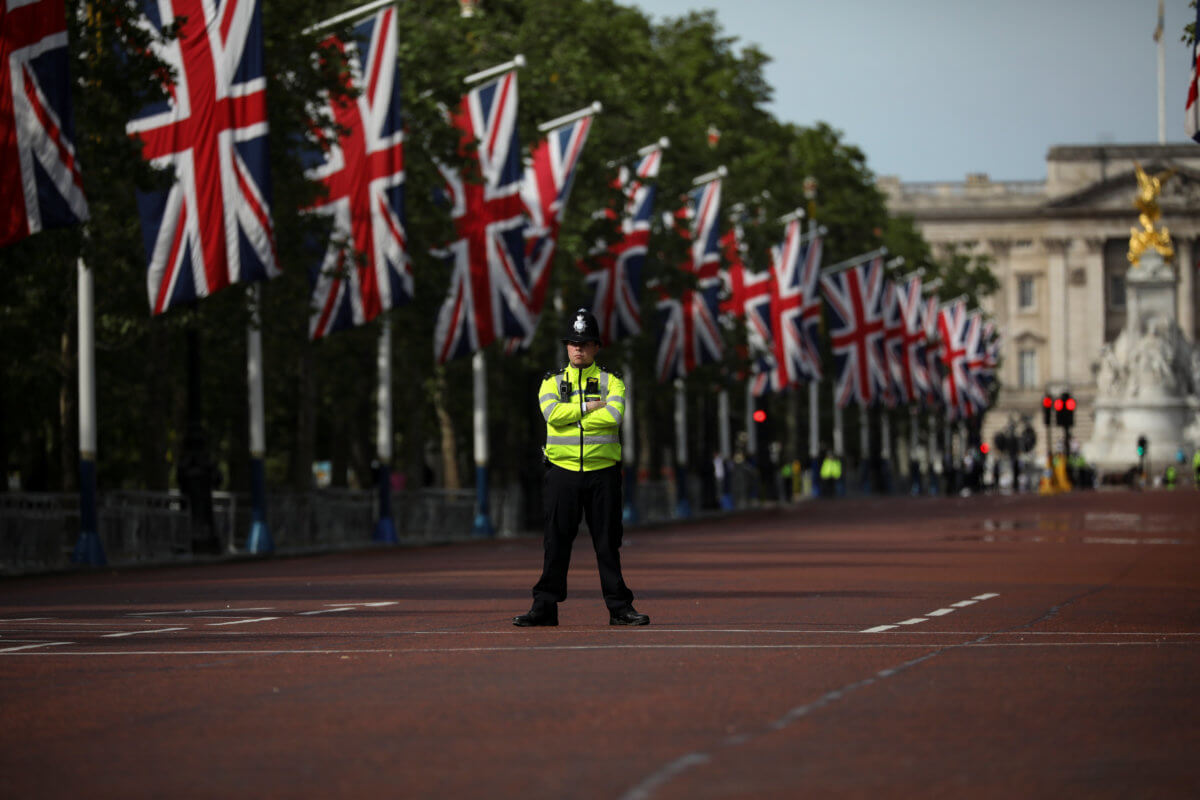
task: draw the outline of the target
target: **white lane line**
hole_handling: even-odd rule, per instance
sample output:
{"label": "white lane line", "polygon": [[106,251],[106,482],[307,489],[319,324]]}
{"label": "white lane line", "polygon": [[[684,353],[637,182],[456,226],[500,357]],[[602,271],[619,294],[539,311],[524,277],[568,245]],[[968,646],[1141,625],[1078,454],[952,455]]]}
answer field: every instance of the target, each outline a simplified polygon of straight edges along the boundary
{"label": "white lane line", "polygon": [[321,610],[298,612],[300,616],[334,613],[356,610],[352,607],[336,607]]}
{"label": "white lane line", "polygon": [[979,601],[973,599],[971,600],[967,600],[956,602],[949,605],[955,608],[963,608],[974,604]]}
{"label": "white lane line", "polygon": [[897,625],[881,625],[875,627],[863,630],[862,633],[874,633],[883,632],[898,627]]}
{"label": "white lane line", "polygon": [[941,608],[931,612],[929,612],[925,615],[928,617],[937,617],[946,615],[952,613],[956,609],[950,608]]}
{"label": "white lane line", "polygon": [[325,606],[343,606],[352,608],[355,607],[384,607],[398,604],[398,601],[385,601],[381,602],[347,603],[326,603]]}
{"label": "white lane line", "polygon": [[124,632],[118,633],[105,634],[100,638],[117,638],[126,637],[143,634],[148,634],[186,630],[186,627],[169,627],[167,628]]}
{"label": "white lane line", "polygon": [[272,607],[262,607],[258,608],[223,608],[201,609],[183,609],[167,611],[158,611],[136,612],[126,613],[125,616],[135,617],[148,616],[176,616],[217,613],[258,612],[276,610]]}
{"label": "white lane line", "polygon": [[922,623],[929,620],[924,617],[919,617],[915,618],[912,618],[899,622],[898,625],[913,625]]}
{"label": "white lane line", "polygon": [[30,644],[0,649],[0,653],[15,653],[19,651],[25,651],[38,648],[59,646],[73,644],[72,642],[44,642],[46,643]]}
{"label": "white lane line", "polygon": [[44,617],[29,617],[27,618],[12,618],[0,619],[0,623],[17,622],[23,622],[47,620],[52,618]]}
{"label": "white lane line", "polygon": [[216,623],[206,623],[210,626],[222,626],[244,624],[266,621],[275,620],[279,617],[261,617],[259,618],[242,619]]}
{"label": "white lane line", "polygon": [[1000,596],[998,593],[985,593],[974,597],[971,599],[978,601],[986,600]]}

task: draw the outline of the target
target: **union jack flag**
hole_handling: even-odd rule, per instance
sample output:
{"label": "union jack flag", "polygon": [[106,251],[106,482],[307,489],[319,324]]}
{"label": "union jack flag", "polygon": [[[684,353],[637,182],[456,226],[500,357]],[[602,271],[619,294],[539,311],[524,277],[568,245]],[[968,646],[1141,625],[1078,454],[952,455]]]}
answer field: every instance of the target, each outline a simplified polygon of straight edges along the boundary
{"label": "union jack flag", "polygon": [[403,131],[399,74],[397,67],[396,9],[388,7],[356,25],[349,44],[331,35],[324,43],[346,54],[351,71],[344,79],[345,88],[360,90],[357,99],[330,103],[328,111],[344,133],[336,137],[318,131],[324,148],[307,154],[311,161],[305,174],[325,187],[327,195],[309,210],[332,218],[331,236],[320,262],[311,269],[312,299],[309,326],[310,339],[317,340],[332,332],[367,323],[384,311],[408,303],[414,291],[405,233]]}
{"label": "union jack flag", "polygon": [[906,403],[923,402],[928,397],[930,382],[926,359],[926,333],[922,318],[922,280],[920,274],[913,274],[905,281],[888,285],[894,293],[894,303],[901,322],[901,331],[895,355],[901,361],[899,373],[893,371],[893,379],[900,378],[897,387],[899,396]]}
{"label": "union jack flag", "polygon": [[800,220],[791,220],[787,225],[782,245],[773,251],[770,309],[772,330],[774,334],[774,360],[776,365],[778,385],[785,386],[820,380],[822,376],[820,349],[820,334],[822,303],[818,290],[823,241],[819,233],[805,237]]}
{"label": "union jack flag", "polygon": [[0,186],[5,187],[4,201],[0,203],[0,247],[45,229],[73,225],[87,220],[89,214],[74,146],[74,126],[70,96],[66,20],[63,0],[0,0]]}
{"label": "union jack flag", "polygon": [[947,416],[951,419],[970,417],[969,380],[967,368],[967,351],[966,340],[968,324],[968,316],[964,299],[959,298],[940,307],[938,316],[939,354],[945,369],[942,385],[942,394],[945,400]]}
{"label": "union jack flag", "polygon": [[725,295],[719,306],[723,319],[734,324],[744,324],[747,337],[747,357],[751,360],[752,388],[755,396],[760,396],[770,389],[776,389],[776,371],[772,354],[773,347],[770,309],[771,291],[771,272],[754,273],[750,270],[743,257],[745,246],[742,240],[743,232],[740,225],[734,225],[720,240],[728,268],[721,272]]}
{"label": "union jack flag", "polygon": [[[1195,141],[1200,142],[1200,103],[1197,98],[1200,93],[1200,38],[1196,38],[1193,43],[1191,61],[1191,70],[1185,108],[1185,133]],[[1200,32],[1200,6],[1198,6],[1195,31]]]}
{"label": "union jack flag", "polygon": [[142,0],[143,22],[158,30],[178,23],[178,39],[153,46],[155,54],[174,69],[176,78],[168,101],[147,106],[127,126],[127,133],[141,141],[143,158],[156,167],[174,170],[175,180],[169,189],[138,195],[147,266],[147,285],[152,315],[209,295],[235,282],[263,280],[279,275],[270,212],[266,96],[260,3],[256,0],[227,0],[219,5],[199,0]]}
{"label": "union jack flag", "polygon": [[[535,326],[543,309],[549,285],[550,269],[565,208],[572,188],[575,170],[593,120],[590,114],[549,131],[546,138],[533,150],[530,161],[526,166],[521,192],[529,220],[526,230],[526,265],[530,283],[529,311]],[[528,347],[532,339],[532,331],[526,339],[510,340],[513,346]]]}
{"label": "union jack flag", "polygon": [[450,122],[462,132],[461,148],[465,154],[475,144],[471,167],[473,180],[465,180],[456,169],[439,164],[449,194],[458,238],[438,254],[453,268],[448,294],[437,316],[434,346],[438,364],[482,350],[498,338],[527,337],[534,331],[525,254],[525,208],[520,193],[523,172],[517,130],[518,88],[516,71],[510,71],[467,92]]}
{"label": "union jack flag", "polygon": [[586,279],[593,291],[591,310],[597,319],[604,346],[620,339],[637,335],[641,332],[639,298],[642,284],[641,271],[647,253],[656,187],[653,181],[657,176],[662,162],[662,148],[653,146],[638,162],[632,171],[626,166],[621,166],[617,182],[627,200],[621,222],[621,239],[596,260],[598,268],[588,273]]}
{"label": "union jack flag", "polygon": [[657,304],[660,332],[656,360],[656,370],[659,382],[665,382],[674,377],[683,378],[698,365],[715,362],[721,358],[724,348],[717,322],[719,297],[721,282],[718,274],[720,261],[718,223],[721,192],[721,179],[714,179],[689,192],[686,205],[678,215],[689,220],[690,259],[679,267],[696,278],[697,289],[684,289],[680,298],[661,296]]}
{"label": "union jack flag", "polygon": [[969,415],[974,415],[983,411],[988,405],[989,393],[988,389],[993,379],[988,328],[991,324],[984,321],[980,311],[972,311],[968,315],[965,337],[966,356],[965,369],[968,378],[966,396]]}
{"label": "union jack flag", "polygon": [[830,342],[837,370],[835,397],[839,407],[846,407],[853,399],[862,409],[889,396],[891,389],[883,344],[884,326],[882,303],[885,283],[883,254],[873,253],[863,257],[859,262],[844,270],[821,276],[821,284],[830,312]]}
{"label": "union jack flag", "polygon": [[921,324],[925,339],[924,351],[927,382],[926,405],[930,408],[941,408],[946,404],[943,392],[943,368],[940,354],[939,339],[939,312],[940,304],[938,295],[934,294],[923,299],[921,306]]}

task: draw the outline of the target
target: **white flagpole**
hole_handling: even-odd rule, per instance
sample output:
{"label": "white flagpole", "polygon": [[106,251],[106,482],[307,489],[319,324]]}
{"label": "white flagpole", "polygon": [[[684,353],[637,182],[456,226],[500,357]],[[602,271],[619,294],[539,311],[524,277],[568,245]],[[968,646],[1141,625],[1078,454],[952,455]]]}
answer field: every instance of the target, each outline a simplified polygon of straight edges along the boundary
{"label": "white flagpole", "polygon": [[270,534],[266,516],[265,470],[265,430],[263,388],[264,384],[261,342],[261,315],[262,283],[255,282],[249,286],[247,291],[249,314],[247,329],[247,379],[249,414],[251,498],[252,523],[247,542],[247,552],[263,554],[274,552],[274,544]]}
{"label": "white flagpole", "polygon": [[339,24],[343,22],[366,16],[380,9],[394,4],[398,0],[374,0],[371,2],[317,23],[302,30],[302,34],[307,35]]}
{"label": "white flagpole", "polygon": [[474,445],[474,458],[476,466],[476,514],[473,526],[473,535],[481,537],[494,537],[494,529],[490,518],[488,476],[488,465],[489,457],[487,431],[487,396],[486,363],[484,352],[480,350],[475,352],[472,357],[472,364],[474,404],[473,423]]}
{"label": "white flagpole", "polygon": [[1159,0],[1158,9],[1158,25],[1155,32],[1155,39],[1157,43],[1158,110],[1158,141],[1160,145],[1166,145],[1166,82],[1165,59],[1165,38],[1163,34],[1163,19],[1164,15],[1163,0]]}
{"label": "white flagpole", "polygon": [[[718,395],[718,419],[719,453],[724,465],[730,464],[732,449],[731,445],[730,406],[728,390],[722,387]],[[721,508],[730,511],[733,507],[732,495],[726,488],[727,478],[722,478],[722,481],[716,488]]]}
{"label": "white flagpole", "polygon": [[79,432],[80,508],[80,532],[72,556],[72,562],[102,567],[107,563],[103,544],[98,533],[96,490],[96,461],[97,440],[94,347],[94,292],[93,275],[81,256],[77,261],[78,322],[77,320]]}
{"label": "white flagpole", "polygon": [[860,424],[860,474],[861,488],[865,493],[870,494],[872,490],[870,472],[870,408],[862,404],[859,408]]}
{"label": "white flagpole", "polygon": [[686,396],[683,378],[675,380],[675,404],[676,462],[676,492],[677,496],[676,513],[676,518],[687,518],[691,516],[691,511],[687,491],[687,476],[686,465],[688,460],[687,437],[687,419]]}
{"label": "white flagpole", "polygon": [[393,518],[391,499],[391,468],[393,456],[392,360],[392,341],[390,319],[384,314],[380,319],[380,334],[377,349],[377,402],[376,449],[378,466],[376,474],[378,485],[378,518],[373,540],[379,542],[393,544],[398,541]]}
{"label": "white flagpole", "polygon": [[890,494],[891,455],[892,451],[892,441],[889,409],[881,407],[881,456],[880,460],[881,466],[881,494]]}
{"label": "white flagpole", "polygon": [[627,361],[623,366],[625,389],[625,412],[621,422],[622,436],[622,454],[624,486],[624,504],[622,516],[623,523],[632,524],[638,521],[636,497],[637,475],[636,430],[634,420],[634,395],[632,366]]}

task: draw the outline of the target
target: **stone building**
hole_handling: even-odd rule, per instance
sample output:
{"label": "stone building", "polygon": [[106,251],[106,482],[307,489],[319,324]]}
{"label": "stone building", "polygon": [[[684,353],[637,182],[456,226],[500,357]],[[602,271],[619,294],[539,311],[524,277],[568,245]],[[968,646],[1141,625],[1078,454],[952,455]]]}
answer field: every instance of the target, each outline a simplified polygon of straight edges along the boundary
{"label": "stone building", "polygon": [[1001,288],[983,302],[983,309],[994,318],[1004,337],[998,405],[988,413],[983,431],[986,442],[1015,414],[1031,415],[1039,437],[1038,454],[1045,453],[1040,409],[1043,392],[1071,391],[1078,401],[1074,439],[1087,442],[1093,429],[1097,360],[1103,345],[1115,339],[1125,323],[1125,277],[1130,229],[1137,226],[1135,160],[1150,174],[1174,167],[1177,173],[1166,182],[1160,199],[1163,221],[1175,241],[1179,326],[1191,341],[1197,341],[1198,324],[1196,267],[1200,260],[1200,144],[1056,146],[1047,155],[1046,180],[991,181],[986,174],[971,174],[962,182],[904,182],[888,176],[877,180],[892,214],[912,216],[937,257],[953,246],[964,252],[989,255]]}

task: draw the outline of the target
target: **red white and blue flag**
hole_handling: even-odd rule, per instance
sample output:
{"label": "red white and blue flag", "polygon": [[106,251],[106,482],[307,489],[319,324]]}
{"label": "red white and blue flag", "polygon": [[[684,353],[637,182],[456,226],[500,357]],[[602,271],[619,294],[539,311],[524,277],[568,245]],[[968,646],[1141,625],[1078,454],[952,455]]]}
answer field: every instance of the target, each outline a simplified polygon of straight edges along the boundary
{"label": "red white and blue flag", "polygon": [[1197,20],[1194,32],[1195,38],[1191,60],[1192,64],[1185,110],[1185,131],[1188,136],[1195,141],[1200,142],[1200,103],[1198,99],[1200,95],[1200,6],[1197,6]]}
{"label": "red white and blue flag", "polygon": [[967,347],[968,317],[965,300],[959,298],[941,306],[938,315],[939,353],[944,369],[942,384],[942,395],[945,401],[947,417],[951,420],[965,418],[970,415],[969,383],[970,379],[967,368]]}
{"label": "red white and blue flag", "polygon": [[686,377],[696,366],[717,361],[722,357],[724,347],[717,321],[721,280],[719,276],[720,254],[718,226],[722,183],[718,177],[689,192],[685,207],[676,215],[689,221],[689,259],[679,268],[695,277],[696,289],[686,288],[678,299],[662,295],[657,303],[659,323],[659,337],[656,358],[656,371],[659,382]]}
{"label": "red white and blue flag", "polygon": [[74,146],[74,126],[70,93],[68,42],[64,0],[0,0],[0,186],[5,187],[0,207],[0,246],[9,244],[45,229],[74,225],[87,220],[89,214]]}
{"label": "red white and blue flag", "polygon": [[777,389],[773,350],[770,308],[771,292],[771,272],[753,273],[745,262],[742,226],[736,224],[720,239],[727,267],[721,274],[725,295],[719,306],[723,321],[729,324],[743,324],[746,333],[747,349],[745,355],[751,363],[752,389],[754,396],[760,396],[769,390]]}
{"label": "red white and blue flag", "polygon": [[440,363],[471,354],[502,338],[515,337],[524,339],[532,334],[535,324],[530,312],[530,287],[526,267],[525,206],[520,194],[523,172],[517,127],[518,87],[515,69],[468,91],[450,121],[462,133],[461,152],[470,153],[472,178],[468,181],[454,168],[439,164],[451,202],[451,212],[459,238],[438,253],[453,269],[447,297],[439,311],[434,336],[435,359]]}
{"label": "red white and blue flag", "polygon": [[349,43],[330,35],[324,43],[346,54],[351,72],[343,78],[346,88],[360,92],[356,98],[329,103],[327,111],[342,132],[316,132],[323,147],[311,152],[305,175],[324,186],[327,194],[309,210],[331,218],[331,234],[319,262],[310,271],[312,298],[309,326],[310,339],[317,340],[333,332],[367,323],[384,311],[406,304],[413,296],[413,282],[405,230],[403,126],[397,53],[396,10],[390,6],[356,25]]}
{"label": "red white and blue flag", "polygon": [[227,0],[219,5],[199,0],[142,0],[143,21],[157,30],[178,24],[177,39],[153,46],[155,54],[175,71],[175,81],[165,102],[148,105],[126,125],[129,135],[141,141],[143,158],[158,168],[174,171],[174,183],[167,189],[138,195],[147,264],[147,287],[152,315],[209,295],[233,283],[263,280],[279,275],[270,210],[271,194],[268,164],[268,131],[261,12],[258,0]]}
{"label": "red white and blue flag", "polygon": [[[550,282],[550,270],[565,209],[572,187],[577,164],[594,118],[591,113],[578,119],[549,131],[546,137],[533,151],[526,167],[521,191],[529,221],[526,231],[526,265],[530,283],[529,312],[535,326],[543,310]],[[532,340],[531,336],[513,343],[527,348]]]}
{"label": "red white and blue flag", "polygon": [[869,254],[849,268],[821,276],[821,284],[830,314],[830,344],[835,360],[836,375],[835,398],[840,407],[846,407],[852,401],[864,408],[889,397],[891,389],[883,343],[884,337],[883,300],[885,278],[883,254],[878,252]]}
{"label": "red white and blue flag", "polygon": [[990,323],[984,321],[982,313],[977,310],[968,314],[967,327],[965,335],[966,355],[965,369],[968,379],[966,395],[969,415],[974,416],[987,408],[989,397],[989,387],[993,377],[993,367],[991,362],[989,332]]}
{"label": "red white and blue flag", "polygon": [[770,309],[774,357],[777,373],[777,384],[781,387],[820,380],[822,376],[820,349],[820,335],[822,304],[819,287],[823,240],[820,234],[804,236],[801,220],[791,220],[787,225],[782,245],[773,249]]}
{"label": "red white and blue flag", "polygon": [[889,359],[895,357],[899,362],[899,370],[893,370],[893,379],[896,384],[900,401],[908,403],[924,403],[928,397],[930,384],[926,358],[926,333],[922,317],[922,277],[914,273],[905,280],[888,284],[894,293],[894,304],[901,323],[900,339],[894,353],[889,352]]}
{"label": "red white and blue flag", "polygon": [[641,330],[640,299],[642,284],[641,270],[647,254],[656,188],[655,181],[662,162],[662,148],[655,146],[640,159],[631,171],[627,166],[621,166],[617,181],[626,200],[620,228],[621,238],[594,261],[599,266],[587,274],[586,280],[594,292],[590,308],[597,319],[604,345],[639,334]]}
{"label": "red white and blue flag", "polygon": [[945,403],[943,392],[943,376],[944,370],[941,359],[939,337],[939,316],[940,302],[936,293],[922,299],[921,306],[921,326],[925,336],[924,351],[924,359],[927,382],[925,401],[927,407],[934,409],[944,407]]}

